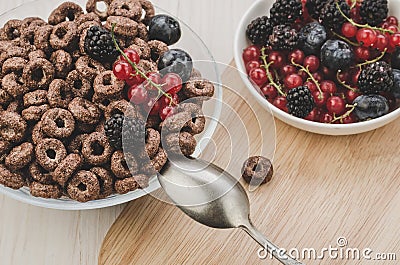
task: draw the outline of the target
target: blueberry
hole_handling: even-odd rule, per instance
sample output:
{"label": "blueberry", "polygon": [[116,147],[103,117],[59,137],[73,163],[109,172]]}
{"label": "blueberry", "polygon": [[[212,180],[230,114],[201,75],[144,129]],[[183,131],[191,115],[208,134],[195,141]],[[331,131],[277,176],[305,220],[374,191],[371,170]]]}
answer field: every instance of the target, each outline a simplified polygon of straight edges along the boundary
{"label": "blueberry", "polygon": [[178,42],[181,37],[181,29],[178,21],[171,17],[167,15],[161,15],[157,15],[152,18],[149,24],[149,40],[159,40],[165,43],[169,46]]}
{"label": "blueberry", "polygon": [[354,54],[352,49],[349,44],[343,41],[339,40],[329,40],[322,46],[321,53],[321,60],[323,65],[334,71],[347,69],[351,66],[354,61]]}
{"label": "blueberry", "polygon": [[317,22],[313,22],[306,25],[300,30],[299,35],[299,39],[298,43],[301,50],[302,49],[306,55],[319,55],[320,49],[327,39],[327,33],[325,27]]}
{"label": "blueberry", "polygon": [[353,104],[356,105],[354,114],[362,121],[373,119],[386,115],[389,111],[389,104],[388,100],[384,97],[379,95],[361,95],[354,100]]}
{"label": "blueberry", "polygon": [[393,68],[394,81],[394,85],[392,89],[392,91],[394,95],[397,99],[400,99],[400,70],[394,69]]}
{"label": "blueberry", "polygon": [[187,82],[191,75],[193,68],[193,64],[191,56],[186,52],[180,49],[171,49],[163,54],[160,58],[158,64],[158,70],[164,75],[168,73],[176,73],[181,77],[183,82]]}
{"label": "blueberry", "polygon": [[393,54],[392,53],[392,58],[391,62],[392,64],[392,68],[396,69],[400,69],[400,48],[397,48]]}

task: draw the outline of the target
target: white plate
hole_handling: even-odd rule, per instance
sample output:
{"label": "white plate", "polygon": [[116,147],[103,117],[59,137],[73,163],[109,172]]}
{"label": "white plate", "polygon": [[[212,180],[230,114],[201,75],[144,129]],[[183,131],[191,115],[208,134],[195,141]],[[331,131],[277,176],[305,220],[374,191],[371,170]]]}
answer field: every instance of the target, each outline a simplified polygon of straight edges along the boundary
{"label": "white plate", "polygon": [[[271,109],[277,118],[290,125],[303,130],[319,134],[330,135],[349,135],[358,134],[377,129],[388,124],[396,119],[400,116],[400,108],[382,117],[373,120],[352,124],[325,124],[309,121],[295,117],[281,110],[268,102],[252,84],[249,80],[242,57],[243,50],[251,44],[247,39],[246,34],[247,25],[256,18],[262,16],[269,15],[269,11],[275,1],[273,0],[259,0],[254,3],[244,15],[237,30],[234,42],[234,54],[236,65],[241,73],[241,78],[251,93],[264,108]],[[398,1],[392,0],[389,1],[390,7],[390,13],[400,18],[400,6]]]}
{"label": "white plate", "polygon": [[[182,33],[182,39],[173,47],[178,47],[187,51],[195,61],[193,66],[202,72],[202,76],[212,81],[215,85],[215,92],[216,104],[210,105],[205,104],[204,111],[205,115],[212,118],[207,120],[206,128],[198,140],[200,142],[203,149],[212,137],[216,127],[220,116],[221,108],[222,97],[222,91],[219,72],[213,56],[200,37],[183,22],[179,21],[181,25]],[[67,199],[49,199],[37,198],[30,195],[29,189],[25,187],[19,190],[13,190],[0,185],[0,193],[22,202],[41,207],[54,209],[67,210],[82,210],[95,209],[113,206],[132,201],[160,188],[157,178],[153,177],[149,183],[149,187],[143,190],[137,190],[124,195],[113,195],[105,199],[81,203]],[[39,0],[26,3],[5,13],[0,16],[0,24],[1,26],[10,19],[22,19],[28,17],[40,17],[47,21],[48,17],[53,10],[66,0]],[[75,2],[85,9],[86,1],[82,0],[76,0],[72,2]],[[156,13],[169,13],[157,7],[156,7]],[[194,155],[195,156],[201,153],[199,146]]]}

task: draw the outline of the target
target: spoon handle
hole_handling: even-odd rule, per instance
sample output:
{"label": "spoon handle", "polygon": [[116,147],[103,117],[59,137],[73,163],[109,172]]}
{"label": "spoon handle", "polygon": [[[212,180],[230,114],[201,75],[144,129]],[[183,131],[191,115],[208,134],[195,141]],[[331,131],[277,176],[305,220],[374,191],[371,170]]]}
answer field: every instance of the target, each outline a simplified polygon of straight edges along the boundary
{"label": "spoon handle", "polygon": [[286,254],[282,253],[280,249],[266,238],[259,230],[255,228],[253,224],[252,224],[250,220],[248,223],[241,226],[240,228],[241,228],[247,233],[257,242],[270,253],[279,261],[283,264],[286,265],[306,265],[293,259]]}

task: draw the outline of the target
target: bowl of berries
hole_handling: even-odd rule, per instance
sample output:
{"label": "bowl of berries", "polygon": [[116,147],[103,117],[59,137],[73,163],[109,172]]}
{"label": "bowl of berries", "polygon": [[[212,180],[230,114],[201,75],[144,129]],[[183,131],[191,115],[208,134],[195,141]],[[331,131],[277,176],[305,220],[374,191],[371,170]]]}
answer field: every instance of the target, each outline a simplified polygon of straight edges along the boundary
{"label": "bowl of berries", "polygon": [[78,210],[102,208],[124,203],[146,195],[160,187],[156,175],[166,163],[169,155],[197,156],[207,144],[215,130],[220,113],[222,96],[218,71],[213,56],[197,34],[181,21],[146,0],[77,0],[73,2],[37,0],[22,5],[0,16],[0,193],[20,201],[40,207],[67,210]]}
{"label": "bowl of berries", "polygon": [[303,130],[319,134],[332,135],[349,135],[362,133],[376,129],[388,124],[400,116],[400,38],[399,23],[396,15],[400,14],[400,7],[395,1],[377,0],[261,0],[255,2],[245,14],[236,33],[234,50],[236,63],[244,83],[260,104],[266,108],[271,109],[276,117],[290,125]]}

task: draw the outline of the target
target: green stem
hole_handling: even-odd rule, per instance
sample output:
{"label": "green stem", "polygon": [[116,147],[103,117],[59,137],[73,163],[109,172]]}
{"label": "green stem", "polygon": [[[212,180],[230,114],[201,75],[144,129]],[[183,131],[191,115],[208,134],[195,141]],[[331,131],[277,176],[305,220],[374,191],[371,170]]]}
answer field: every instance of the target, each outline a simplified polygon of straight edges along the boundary
{"label": "green stem", "polygon": [[342,123],[343,123],[343,119],[349,117],[351,114],[355,109],[357,105],[358,104],[353,104],[355,105],[346,105],[346,108],[352,108],[346,112],[346,113],[341,116],[337,117],[334,118],[331,123],[334,123],[340,120],[341,122]]}
{"label": "green stem", "polygon": [[298,64],[294,62],[294,59],[292,59],[291,63],[295,66],[299,68],[306,73],[309,77],[315,84],[316,85],[319,92],[319,99],[322,99],[323,95],[322,95],[323,93],[319,83],[314,77],[309,70],[309,69],[308,65],[307,68],[302,65]]}
{"label": "green stem", "polygon": [[341,70],[338,70],[336,77],[338,82],[344,87],[354,92],[357,92],[357,89],[354,88],[349,85],[344,81],[342,81],[339,77],[340,72],[341,74]]}
{"label": "green stem", "polygon": [[122,49],[120,47],[115,37],[115,29],[116,23],[113,23],[111,32],[114,45],[117,50],[124,58],[133,68],[136,72],[136,74],[138,74],[145,79],[148,83],[149,84],[154,87],[158,90],[158,96],[163,95],[169,99],[170,100],[170,104],[176,104],[173,100],[172,96],[161,89],[163,85],[157,84],[148,77],[147,77],[145,73],[140,70],[137,66],[136,63],[132,62]]}
{"label": "green stem", "polygon": [[369,28],[369,29],[381,31],[381,32],[386,33],[394,34],[395,33],[391,30],[381,28],[377,27],[374,27],[367,24],[364,24],[364,25],[356,23],[355,21],[348,17],[347,16],[341,9],[339,4],[337,0],[336,4],[337,8],[343,17],[349,22],[353,25],[360,28]]}
{"label": "green stem", "polygon": [[334,35],[339,38],[351,45],[356,47],[359,46],[360,46],[360,44],[352,41],[345,37],[340,35],[333,31],[331,31],[333,35]]}
{"label": "green stem", "polygon": [[285,96],[286,96],[286,93],[284,93],[280,85],[279,85],[274,81],[273,77],[270,72],[269,69],[269,68],[274,62],[267,63],[267,56],[265,53],[265,48],[264,46],[261,50],[261,59],[263,60],[263,64],[262,67],[264,67],[266,71],[267,76],[271,85],[273,85],[277,90],[280,95]]}
{"label": "green stem", "polygon": [[387,48],[385,48],[385,49],[380,56],[372,60],[366,61],[363,63],[357,64],[356,67],[362,68],[362,66],[370,64],[377,62],[382,59],[385,55],[387,51]]}

